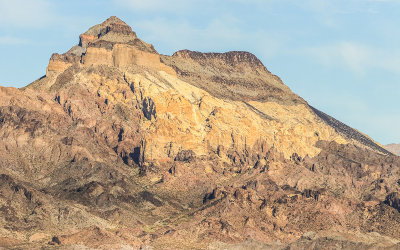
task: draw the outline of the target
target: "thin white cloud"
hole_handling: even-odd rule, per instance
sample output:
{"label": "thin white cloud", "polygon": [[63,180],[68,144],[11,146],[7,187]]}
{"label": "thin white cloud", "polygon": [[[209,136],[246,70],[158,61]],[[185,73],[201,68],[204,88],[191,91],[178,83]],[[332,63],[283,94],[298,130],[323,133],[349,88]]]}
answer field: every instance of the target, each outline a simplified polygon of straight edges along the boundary
{"label": "thin white cloud", "polygon": [[27,44],[28,42],[28,40],[21,38],[9,36],[1,36],[0,39],[0,45],[14,45]]}
{"label": "thin white cloud", "polygon": [[349,69],[357,73],[364,73],[366,69],[367,60],[371,57],[369,49],[362,45],[350,42],[339,42],[339,43],[311,48],[306,50],[309,54],[320,62],[327,66],[333,67],[341,66]]}
{"label": "thin white cloud", "polygon": [[170,1],[162,0],[145,0],[147,1],[139,0],[113,0],[117,6],[126,8],[134,12],[143,11],[143,10],[151,12],[159,11],[166,12],[194,11],[198,12],[207,10],[208,9],[214,9],[215,11],[215,6],[224,6],[226,8],[220,10],[222,14],[228,6],[229,8],[233,3],[237,3],[251,5],[255,5],[264,6],[274,4],[279,2],[281,0],[168,0]]}
{"label": "thin white cloud", "polygon": [[[391,110],[383,105],[377,105],[377,103],[363,96],[362,91],[358,95],[353,92],[348,92],[347,89],[338,89],[337,91],[333,90],[334,94],[327,94],[326,90],[319,93],[315,92],[310,94],[312,100],[311,104],[348,125],[374,137],[372,138],[383,144],[387,144],[393,142],[400,143],[400,131],[395,124],[400,124],[400,114],[394,109]],[[378,100],[381,97],[377,97]]]}
{"label": "thin white cloud", "polygon": [[391,112],[372,112],[368,111],[370,112],[365,112],[360,114],[354,113],[355,117],[351,118],[359,124],[358,128],[364,127],[362,132],[364,132],[369,135],[379,135],[379,138],[372,138],[383,144],[396,143],[400,143],[400,130],[395,126],[400,123],[400,115],[396,112],[397,113]]}
{"label": "thin white cloud", "polygon": [[[155,41],[164,46],[169,51],[160,51],[166,53],[171,53],[180,49],[186,49],[199,50],[204,52],[219,51],[236,50],[262,51],[264,58],[269,58],[279,53],[280,50],[284,44],[284,38],[277,34],[260,30],[254,30],[250,31],[239,28],[241,20],[231,16],[221,16],[215,19],[209,20],[202,27],[194,26],[187,22],[181,22],[177,20],[155,19],[136,22],[136,24],[146,31],[146,36],[144,39],[148,41]],[[156,49],[159,47],[155,44]]]}
{"label": "thin white cloud", "polygon": [[158,10],[167,11],[176,11],[185,9],[189,8],[193,8],[193,6],[199,3],[204,4],[209,1],[214,1],[212,0],[171,0],[167,1],[163,0],[113,0],[118,5],[127,8],[133,11],[140,11],[144,10],[149,11],[160,11]]}
{"label": "thin white cloud", "polygon": [[0,26],[23,27],[42,27],[50,23],[54,16],[51,2],[47,0],[34,0],[36,1],[28,0],[0,0]]}
{"label": "thin white cloud", "polygon": [[359,43],[353,42],[344,41],[331,44],[305,49],[306,55],[312,57],[319,62],[329,67],[338,67],[347,69],[357,74],[361,74],[362,75],[372,69],[379,69],[388,71],[395,73],[400,74],[400,51],[389,51],[383,48],[376,48]]}
{"label": "thin white cloud", "polygon": [[338,28],[345,29],[346,23],[342,21],[344,16],[352,16],[360,14],[364,14],[371,15],[378,14],[391,5],[400,5],[400,0],[334,0],[336,1],[328,0],[306,0],[302,1],[290,0],[282,0],[288,5],[294,5],[303,10],[307,12],[321,25],[325,26],[329,28]]}
{"label": "thin white cloud", "polygon": [[398,0],[367,0],[365,1],[369,2],[384,3],[398,3]]}
{"label": "thin white cloud", "polygon": [[[369,12],[371,6],[376,6],[375,4],[399,3],[399,0],[337,0],[333,1],[329,0],[305,0],[300,3],[305,8],[316,12],[331,13],[337,13],[348,14],[356,12]],[[297,1],[291,0],[295,3]]]}

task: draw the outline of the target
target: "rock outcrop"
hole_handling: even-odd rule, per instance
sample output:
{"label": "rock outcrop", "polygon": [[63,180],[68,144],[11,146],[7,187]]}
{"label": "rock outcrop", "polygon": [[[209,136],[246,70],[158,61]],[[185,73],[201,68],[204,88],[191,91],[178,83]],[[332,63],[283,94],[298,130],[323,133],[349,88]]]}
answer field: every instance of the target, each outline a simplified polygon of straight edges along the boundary
{"label": "rock outcrop", "polygon": [[0,87],[0,219],[0,247],[37,248],[53,246],[71,248],[82,247],[110,249],[117,248],[169,248],[200,249],[254,247],[296,248],[341,246],[351,248],[398,247],[400,240],[399,227],[400,159],[363,134],[310,106],[267,69],[256,56],[247,52],[203,53],[184,50],[169,56],[158,54],[153,46],[140,40],[128,25],[115,16],[80,35],[79,43],[63,55],[55,54],[50,59],[46,76],[21,89]]}
{"label": "rock outcrop", "polygon": [[94,65],[102,65],[113,66],[121,68],[125,68],[133,65],[147,67],[157,70],[161,70],[173,75],[176,72],[164,64],[160,60],[160,56],[151,44],[148,44],[139,39],[128,25],[116,17],[111,17],[104,22],[91,28],[87,31],[79,36],[79,44],[75,46],[65,53],[61,55],[57,54],[53,54],[48,65],[46,75],[62,72],[74,64],[87,66]]}

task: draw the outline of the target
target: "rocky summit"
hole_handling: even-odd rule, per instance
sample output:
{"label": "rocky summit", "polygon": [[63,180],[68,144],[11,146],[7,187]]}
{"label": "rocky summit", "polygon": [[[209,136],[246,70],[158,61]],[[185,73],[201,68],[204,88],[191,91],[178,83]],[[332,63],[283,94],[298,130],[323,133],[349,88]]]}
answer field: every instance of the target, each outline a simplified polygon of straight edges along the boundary
{"label": "rocky summit", "polygon": [[45,75],[22,89],[0,87],[0,247],[15,249],[27,248],[170,249],[354,249],[400,248],[400,159],[367,136],[311,106],[287,87],[278,76],[272,74],[255,55],[247,52],[205,53],[181,50],[170,56],[159,54],[153,46],[141,40],[128,25],[115,16],[79,35],[79,43],[63,54],[52,54]]}

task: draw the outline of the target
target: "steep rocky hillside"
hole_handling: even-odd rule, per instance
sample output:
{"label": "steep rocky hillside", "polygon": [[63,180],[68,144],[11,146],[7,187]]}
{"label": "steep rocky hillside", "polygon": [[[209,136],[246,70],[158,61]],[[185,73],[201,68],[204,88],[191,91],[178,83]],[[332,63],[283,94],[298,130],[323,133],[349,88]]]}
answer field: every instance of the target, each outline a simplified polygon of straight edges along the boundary
{"label": "steep rocky hillside", "polygon": [[253,55],[247,52],[205,53],[182,50],[170,56],[160,55],[153,46],[140,40],[130,27],[114,16],[80,35],[79,43],[64,54],[52,54],[46,75],[22,89],[0,87],[0,246],[13,248],[70,247],[108,248],[153,247],[157,249],[282,248],[328,247],[359,248],[396,247],[399,242],[400,210],[399,158],[388,152],[370,138],[312,107],[294,93]]}

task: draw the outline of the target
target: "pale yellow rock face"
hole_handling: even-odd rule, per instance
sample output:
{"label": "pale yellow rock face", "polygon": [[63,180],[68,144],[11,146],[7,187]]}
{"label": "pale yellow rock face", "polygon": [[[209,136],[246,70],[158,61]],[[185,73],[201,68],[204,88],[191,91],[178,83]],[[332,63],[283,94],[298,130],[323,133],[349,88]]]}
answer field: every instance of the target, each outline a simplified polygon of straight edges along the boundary
{"label": "pale yellow rock face", "polygon": [[89,49],[88,47],[84,56],[82,56],[82,62],[83,64],[88,66],[93,65],[106,65],[113,66],[113,52],[104,48],[99,48],[89,47]]}
{"label": "pale yellow rock face", "polygon": [[121,44],[117,44],[113,50],[113,55],[114,63],[113,61],[114,66],[122,68],[130,67],[128,66],[133,65],[137,65],[151,68],[157,70],[163,71],[167,73],[172,75],[176,75],[174,70],[160,62],[160,54],[149,53],[138,49],[132,46]]}
{"label": "pale yellow rock face", "polygon": [[[259,85],[263,92],[273,91],[289,99],[294,94],[275,76],[269,73],[257,58],[245,53],[217,55],[210,59],[209,56],[186,52],[178,52],[176,57],[163,57],[163,64],[158,53],[148,44],[141,42],[126,24],[112,18],[102,24],[94,27],[80,37],[80,45],[82,56],[80,61],[69,53],[65,55],[75,58],[68,61],[63,55],[59,60],[51,60],[47,72],[62,72],[72,65],[69,61],[73,61],[82,68],[101,65],[117,68],[124,73],[125,85],[109,79],[103,79],[94,73],[80,75],[76,82],[85,82],[102,98],[112,103],[124,105],[129,110],[135,105],[140,108],[149,100],[154,103],[156,116],[149,120],[143,116],[140,125],[143,136],[144,157],[146,161],[169,160],[174,158],[180,150],[192,150],[198,155],[209,155],[210,151],[216,152],[219,147],[241,154],[247,151],[255,151],[262,145],[264,152],[273,147],[287,158],[296,152],[300,157],[317,155],[320,151],[314,144],[319,140],[335,141],[339,143],[349,142],[314,114],[306,102],[273,102],[252,101],[246,102],[242,100],[268,100],[256,97],[260,95],[260,89],[250,90],[246,84],[239,84],[243,78],[250,78],[262,74],[267,85]],[[223,81],[230,78],[233,82],[235,93],[242,93],[253,98],[231,98],[223,99],[224,87],[216,86],[219,95],[199,84],[195,87],[190,78],[178,78],[173,66],[176,59],[183,71],[196,72],[196,67],[200,65],[203,78],[192,75],[193,79],[203,79],[207,86],[208,80]],[[223,78],[215,78],[215,68]],[[96,122],[91,120],[84,123],[94,126]],[[196,62],[208,63],[209,67],[202,66]],[[262,81],[255,77],[254,82]]]}
{"label": "pale yellow rock face", "polygon": [[157,118],[149,120],[143,117],[142,126],[145,132],[146,149],[145,158],[151,161],[173,157],[181,150],[192,150],[199,155],[207,155],[210,150],[216,151],[219,145],[237,150],[239,152],[252,147],[261,142],[274,147],[288,158],[294,153],[303,156],[314,156],[321,151],[313,145],[316,141],[321,140],[335,141],[346,144],[346,140],[317,118],[306,105],[288,106],[281,105],[271,102],[254,102],[248,103],[273,119],[266,119],[255,112],[246,104],[241,102],[218,99],[206,92],[170,75],[160,71],[156,77],[150,74],[145,75],[125,73],[125,77],[134,84],[135,99],[140,100],[149,96],[155,104],[157,114]]}
{"label": "pale yellow rock face", "polygon": [[123,44],[116,44],[112,50],[108,50],[104,48],[89,47],[85,54],[82,58],[82,62],[85,66],[96,65],[101,65],[114,66],[123,69],[134,65],[146,67],[156,70],[163,71],[167,73],[172,75],[176,75],[175,71],[170,67],[160,62],[160,54],[149,53],[138,49],[132,46],[127,45]]}
{"label": "pale yellow rock face", "polygon": [[96,40],[97,38],[98,40],[98,36],[94,35],[88,35],[82,34],[78,37],[80,38],[80,43],[84,46],[85,46],[90,42],[92,42]]}
{"label": "pale yellow rock face", "polygon": [[[149,120],[143,116],[141,120],[141,125],[145,148],[144,152],[146,161],[160,161],[173,160],[180,150],[192,150],[198,155],[209,155],[210,151],[216,152],[219,146],[239,152],[250,150],[262,144],[269,148],[273,147],[287,158],[296,152],[300,157],[308,156],[313,157],[319,153],[320,149],[314,146],[318,140],[335,141],[341,144],[350,142],[317,117],[306,104],[286,105],[273,102],[267,102],[251,101],[247,103],[243,102],[217,98],[205,91],[179,79],[172,73],[166,73],[173,70],[159,62],[159,54],[150,54],[125,45],[117,45],[113,51],[100,48],[89,48],[83,61],[85,66],[100,64],[114,65],[125,71],[126,84],[119,83],[115,80],[105,79],[94,73],[88,75],[79,73],[77,82],[85,82],[90,88],[94,88],[101,98],[108,99],[111,103],[124,105],[129,109],[133,103],[142,104],[145,98],[150,98],[154,103],[156,111],[156,117]],[[129,65],[144,65],[142,73],[130,73]],[[147,72],[146,68],[152,69]]]}
{"label": "pale yellow rock face", "polygon": [[65,71],[65,70],[73,64],[65,62],[64,61],[54,60],[50,60],[48,66],[46,70],[46,74],[48,77],[50,73],[53,72],[57,72],[57,73]]}

